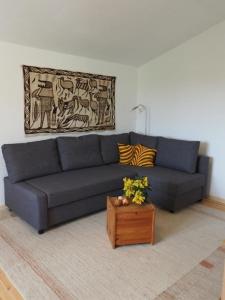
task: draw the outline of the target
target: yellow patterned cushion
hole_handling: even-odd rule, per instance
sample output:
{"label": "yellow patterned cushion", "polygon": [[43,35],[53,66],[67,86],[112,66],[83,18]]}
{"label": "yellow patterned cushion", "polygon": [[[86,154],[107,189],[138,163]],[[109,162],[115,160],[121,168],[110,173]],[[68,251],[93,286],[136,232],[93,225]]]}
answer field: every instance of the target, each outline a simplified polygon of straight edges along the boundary
{"label": "yellow patterned cushion", "polygon": [[135,147],[134,154],[133,158],[131,162],[131,165],[135,166],[150,167],[154,167],[155,158],[156,154],[157,151],[154,149],[146,147],[142,145],[139,144],[134,146]]}
{"label": "yellow patterned cushion", "polygon": [[133,158],[134,154],[134,146],[125,144],[118,144],[119,153],[120,159],[119,158],[119,163],[129,165],[131,162]]}

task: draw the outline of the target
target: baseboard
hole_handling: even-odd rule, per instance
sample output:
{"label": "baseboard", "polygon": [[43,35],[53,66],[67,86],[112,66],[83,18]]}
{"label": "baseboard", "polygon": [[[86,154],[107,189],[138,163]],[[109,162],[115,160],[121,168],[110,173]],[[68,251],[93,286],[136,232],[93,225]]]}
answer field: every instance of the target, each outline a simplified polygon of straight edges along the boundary
{"label": "baseboard", "polygon": [[219,198],[220,197],[209,196],[209,197],[203,200],[202,203],[203,204],[209,207],[217,209],[223,211],[225,211],[225,199]]}

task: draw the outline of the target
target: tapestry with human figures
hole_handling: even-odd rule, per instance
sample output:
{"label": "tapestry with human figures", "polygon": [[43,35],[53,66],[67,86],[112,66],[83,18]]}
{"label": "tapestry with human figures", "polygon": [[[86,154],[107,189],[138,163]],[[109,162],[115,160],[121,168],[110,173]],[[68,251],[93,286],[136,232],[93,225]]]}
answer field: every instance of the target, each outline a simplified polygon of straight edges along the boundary
{"label": "tapestry with human figures", "polygon": [[23,66],[25,98],[25,133],[29,134],[34,133],[52,133],[80,131],[103,130],[115,129],[115,82],[116,78],[111,76],[98,75],[87,73],[66,71],[47,68],[42,68],[31,66]]}

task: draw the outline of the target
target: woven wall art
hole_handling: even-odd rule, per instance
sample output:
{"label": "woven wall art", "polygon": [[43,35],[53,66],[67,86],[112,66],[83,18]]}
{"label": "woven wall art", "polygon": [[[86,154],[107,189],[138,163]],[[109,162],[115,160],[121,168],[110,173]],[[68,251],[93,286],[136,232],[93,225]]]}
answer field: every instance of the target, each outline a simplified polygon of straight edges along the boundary
{"label": "woven wall art", "polygon": [[115,77],[87,73],[66,71],[47,68],[42,68],[30,66],[23,66],[25,98],[25,133],[29,134],[34,133],[54,133],[80,131],[105,130],[115,129]]}

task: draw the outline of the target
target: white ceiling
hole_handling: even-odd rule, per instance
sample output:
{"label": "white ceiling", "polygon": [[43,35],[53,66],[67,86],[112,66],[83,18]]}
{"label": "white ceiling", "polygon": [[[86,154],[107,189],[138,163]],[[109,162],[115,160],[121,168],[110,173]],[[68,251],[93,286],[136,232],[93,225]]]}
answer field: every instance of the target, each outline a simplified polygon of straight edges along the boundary
{"label": "white ceiling", "polygon": [[77,55],[138,66],[154,58],[209,28],[213,25],[225,19],[225,0],[219,0],[35,0],[0,0],[0,40],[12,42],[24,45]]}

